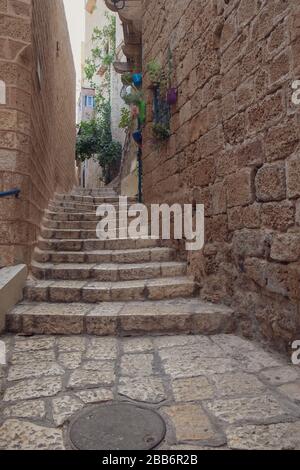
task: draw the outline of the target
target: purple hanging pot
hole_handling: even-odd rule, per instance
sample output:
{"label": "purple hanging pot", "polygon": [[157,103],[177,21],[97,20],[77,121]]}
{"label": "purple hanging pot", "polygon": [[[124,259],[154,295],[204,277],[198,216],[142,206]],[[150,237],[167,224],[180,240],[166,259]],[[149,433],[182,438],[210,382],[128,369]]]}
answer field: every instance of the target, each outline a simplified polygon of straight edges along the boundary
{"label": "purple hanging pot", "polygon": [[177,88],[169,88],[167,92],[167,102],[169,105],[173,105],[176,104],[178,95]]}

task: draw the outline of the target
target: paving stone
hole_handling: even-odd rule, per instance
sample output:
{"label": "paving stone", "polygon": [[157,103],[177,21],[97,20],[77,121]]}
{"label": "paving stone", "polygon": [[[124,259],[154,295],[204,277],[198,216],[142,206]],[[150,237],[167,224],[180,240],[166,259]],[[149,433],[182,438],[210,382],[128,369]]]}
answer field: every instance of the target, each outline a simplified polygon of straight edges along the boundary
{"label": "paving stone", "polygon": [[189,402],[201,400],[208,399],[212,398],[214,393],[212,387],[208,381],[206,377],[193,377],[189,378],[183,379],[178,379],[174,380],[171,384],[173,392],[174,397],[176,402]]}
{"label": "paving stone", "polygon": [[216,391],[219,396],[238,396],[250,394],[257,394],[257,392],[260,392],[266,388],[264,384],[253,375],[245,373],[236,373],[218,374],[211,377],[211,379],[214,383]]}
{"label": "paving stone", "polygon": [[233,449],[242,450],[287,450],[300,449],[300,421],[290,423],[284,423],[265,425],[249,425],[238,427],[229,427],[226,432],[228,440],[228,446]]}
{"label": "paving stone", "polygon": [[114,400],[113,399],[113,393],[110,389],[102,388],[95,388],[97,389],[85,390],[78,392],[76,392],[76,396],[83,402],[87,404],[93,403],[97,403]]}
{"label": "paving stone", "polygon": [[[155,347],[159,349],[176,347],[177,346],[191,345],[192,344],[197,343],[197,341],[198,337],[194,336],[196,337],[185,335],[180,335],[176,336],[162,336],[154,337],[153,340]],[[206,340],[209,342],[209,339]]]}
{"label": "paving stone", "polygon": [[260,376],[265,380],[271,385],[279,385],[285,383],[291,382],[297,380],[299,377],[297,366],[286,366],[284,367],[280,367],[264,370],[260,372]]}
{"label": "paving stone", "polygon": [[111,359],[117,357],[117,340],[114,338],[91,338],[88,344],[86,355],[86,359],[98,360]]}
{"label": "paving stone", "polygon": [[105,371],[114,372],[115,368],[115,363],[116,362],[107,360],[103,361],[96,361],[88,360],[84,362],[83,362],[81,366],[81,369],[91,371]]}
{"label": "paving stone", "polygon": [[83,405],[80,400],[75,397],[68,395],[63,396],[59,397],[52,400],[52,410],[53,420],[56,426],[60,426],[69,418],[83,407]]}
{"label": "paving stone", "polygon": [[24,338],[16,337],[14,349],[16,352],[31,351],[43,350],[48,349],[52,349],[54,346],[55,342],[55,338],[53,337],[42,337]]}
{"label": "paving stone", "polygon": [[121,359],[120,372],[121,376],[137,377],[143,377],[152,375],[153,371],[153,359],[154,359],[152,354],[132,354],[128,355],[124,355]]}
{"label": "paving stone", "polygon": [[176,405],[168,407],[164,407],[161,409],[171,420],[175,429],[176,437],[179,442],[189,441],[202,441],[206,442],[213,441],[220,441],[220,437],[217,433],[212,424],[200,405],[186,404]]}
{"label": "paving stone", "polygon": [[121,377],[119,382],[118,389],[119,394],[136,401],[151,403],[159,403],[166,399],[167,399],[164,389],[163,383],[161,379],[157,377],[150,376],[150,377],[139,377],[138,378],[130,377]]}
{"label": "paving stone", "polygon": [[5,417],[26,418],[40,418],[40,419],[44,418],[46,414],[45,405],[42,400],[33,400],[26,402],[21,402],[14,405],[8,406],[3,410],[3,414]]}
{"label": "paving stone", "polygon": [[242,398],[223,400],[217,400],[207,404],[208,409],[219,419],[230,424],[241,421],[245,421],[258,424],[264,422],[269,422],[274,419],[278,420],[289,415],[284,408],[279,403],[271,394],[267,393],[262,396]]}
{"label": "paving stone", "polygon": [[278,391],[285,395],[286,396],[291,400],[297,402],[295,403],[300,403],[300,381],[297,382],[284,384],[279,387],[278,386]]}
{"label": "paving stone", "polygon": [[258,372],[266,368],[276,367],[280,367],[284,365],[284,361],[269,353],[261,349],[262,350],[258,350],[250,351],[245,353],[241,352],[238,356],[237,359],[239,362],[242,369],[249,372]]}
{"label": "paving stone", "polygon": [[256,344],[250,341],[235,335],[227,334],[216,335],[211,337],[212,341],[216,343],[225,353],[232,355],[239,354],[243,352],[246,353],[257,350]]}
{"label": "paving stone", "polygon": [[64,369],[58,364],[54,362],[32,362],[34,363],[12,365],[9,369],[8,377],[8,381],[14,381],[23,379],[28,378],[32,378],[44,376],[60,376],[64,375]]}
{"label": "paving stone", "polygon": [[101,385],[112,385],[115,380],[115,375],[113,370],[106,369],[98,370],[93,370],[77,369],[72,372],[68,384],[68,388],[76,389],[77,388],[89,388]]}
{"label": "paving stone", "polygon": [[0,428],[0,449],[11,450],[63,450],[65,449],[62,430],[39,426],[32,423],[14,419],[8,419]]}
{"label": "paving stone", "polygon": [[4,395],[3,401],[11,401],[24,400],[34,398],[53,396],[57,394],[61,390],[62,386],[61,379],[57,377],[53,378],[41,377],[41,378],[22,381],[18,382],[17,384],[7,388]]}
{"label": "paving stone", "polygon": [[14,352],[10,360],[11,364],[27,364],[32,363],[34,364],[40,362],[54,362],[55,360],[55,355],[53,350],[40,350],[42,351],[22,352]]}
{"label": "paving stone", "polygon": [[238,362],[231,358],[223,357],[225,358],[219,357],[215,358],[207,357],[192,350],[190,351],[186,348],[177,348],[177,350],[173,349],[161,349],[159,352],[165,372],[173,378],[191,377],[204,375],[229,373],[238,370]]}
{"label": "paving stone", "polygon": [[152,339],[148,338],[140,338],[136,337],[138,338],[129,339],[125,339],[122,341],[122,345],[124,353],[130,353],[147,352],[153,350],[154,347]]}
{"label": "paving stone", "polygon": [[68,336],[70,337],[65,337],[57,338],[57,342],[58,350],[61,352],[79,351],[82,352],[85,350],[86,346],[86,339],[85,337],[77,336]]}
{"label": "paving stone", "polygon": [[58,360],[61,365],[65,368],[71,370],[73,370],[79,367],[81,363],[82,359],[82,353],[80,352],[68,352],[66,353],[60,353],[58,357]]}

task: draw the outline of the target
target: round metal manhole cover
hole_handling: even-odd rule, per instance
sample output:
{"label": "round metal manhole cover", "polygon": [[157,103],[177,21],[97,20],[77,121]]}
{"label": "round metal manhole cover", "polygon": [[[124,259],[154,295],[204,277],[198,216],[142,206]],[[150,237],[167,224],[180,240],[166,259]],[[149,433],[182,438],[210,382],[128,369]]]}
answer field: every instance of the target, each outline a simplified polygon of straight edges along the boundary
{"label": "round metal manhole cover", "polygon": [[72,446],[76,449],[81,450],[150,450],[157,446],[164,438],[166,431],[166,426],[161,416],[155,411],[125,403],[116,403],[111,405],[106,404],[87,408],[78,414],[71,422],[69,431],[69,435]]}

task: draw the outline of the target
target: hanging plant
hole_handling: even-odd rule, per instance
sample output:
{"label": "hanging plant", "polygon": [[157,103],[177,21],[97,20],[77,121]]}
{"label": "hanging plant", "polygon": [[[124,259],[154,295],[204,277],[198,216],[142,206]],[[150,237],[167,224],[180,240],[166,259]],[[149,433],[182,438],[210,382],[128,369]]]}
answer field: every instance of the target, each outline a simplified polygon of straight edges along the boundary
{"label": "hanging plant", "polygon": [[123,98],[126,104],[129,105],[137,105],[138,107],[139,103],[143,100],[143,93],[142,91],[134,90],[129,94],[128,94]]}
{"label": "hanging plant", "polygon": [[127,86],[132,84],[132,74],[129,72],[127,72],[121,75],[121,80],[123,84],[123,85],[127,85]]}
{"label": "hanging plant", "polygon": [[139,111],[139,115],[140,123],[143,124],[145,123],[146,117],[146,102],[143,100],[141,100],[138,106]]}
{"label": "hanging plant", "polygon": [[166,125],[158,123],[155,123],[153,126],[152,131],[153,129],[153,133],[157,140],[165,140],[169,139],[170,135],[171,135],[170,130]]}
{"label": "hanging plant", "polygon": [[162,68],[160,64],[155,60],[151,60],[147,65],[147,71],[149,75],[150,81],[151,81],[153,86],[159,86],[161,79]]}
{"label": "hanging plant", "polygon": [[141,130],[135,130],[137,131],[133,132],[132,136],[135,142],[140,146],[142,145],[142,141],[143,141],[142,137],[142,133]]}
{"label": "hanging plant", "polygon": [[134,85],[139,88],[140,87],[142,86],[142,80],[143,82],[142,75],[141,73],[134,73],[132,76],[132,80]]}
{"label": "hanging plant", "polygon": [[178,93],[177,88],[176,88],[172,87],[174,88],[169,88],[167,91],[166,99],[168,104],[171,105],[172,105],[176,104],[178,97]]}

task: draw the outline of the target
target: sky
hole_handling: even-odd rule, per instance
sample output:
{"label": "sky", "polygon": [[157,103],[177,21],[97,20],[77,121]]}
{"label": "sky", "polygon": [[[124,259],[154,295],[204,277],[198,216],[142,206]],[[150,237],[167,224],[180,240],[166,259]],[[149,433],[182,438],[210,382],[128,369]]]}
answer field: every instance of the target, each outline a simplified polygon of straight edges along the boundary
{"label": "sky", "polygon": [[69,30],[73,53],[77,76],[76,80],[77,86],[77,95],[79,95],[80,89],[81,67],[81,44],[84,40],[85,26],[85,8],[84,10],[85,0],[64,0],[64,2],[68,24]]}

